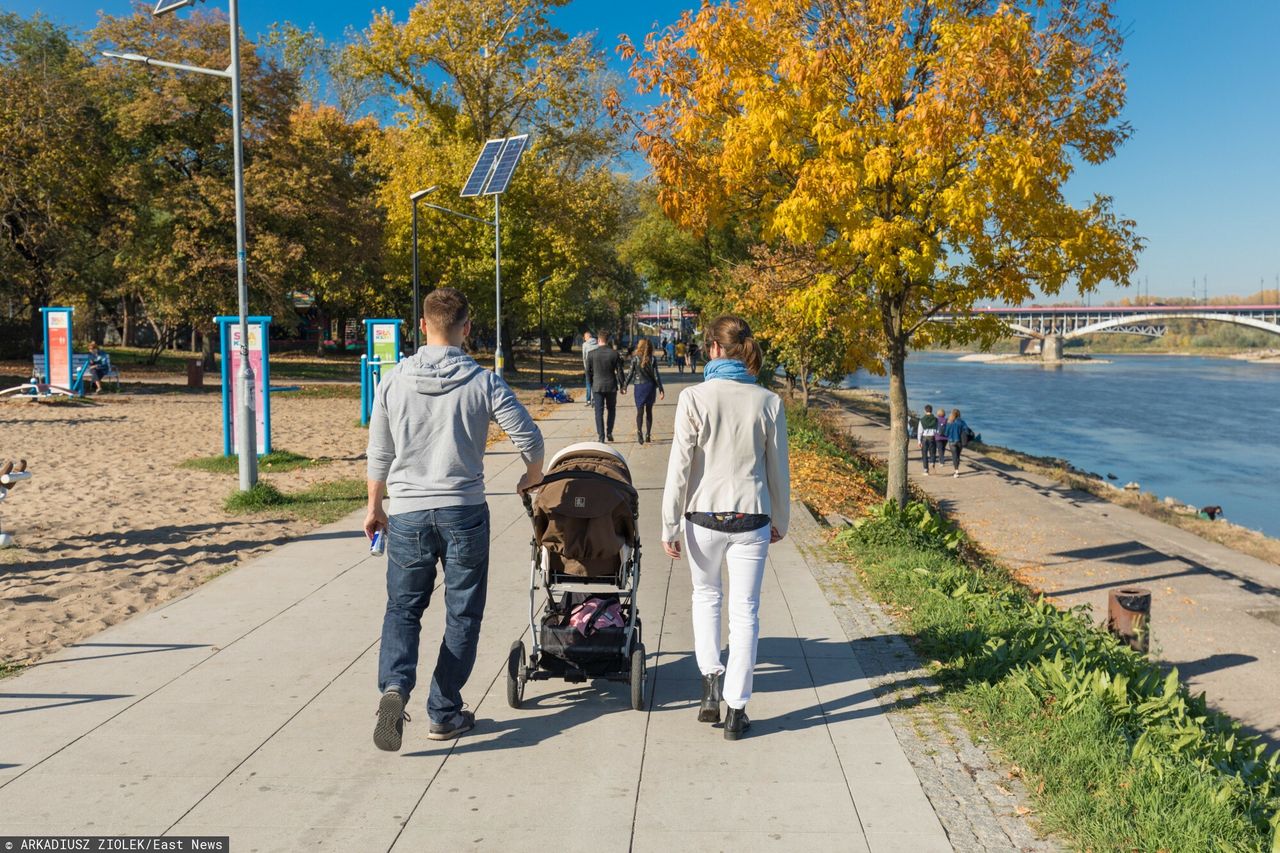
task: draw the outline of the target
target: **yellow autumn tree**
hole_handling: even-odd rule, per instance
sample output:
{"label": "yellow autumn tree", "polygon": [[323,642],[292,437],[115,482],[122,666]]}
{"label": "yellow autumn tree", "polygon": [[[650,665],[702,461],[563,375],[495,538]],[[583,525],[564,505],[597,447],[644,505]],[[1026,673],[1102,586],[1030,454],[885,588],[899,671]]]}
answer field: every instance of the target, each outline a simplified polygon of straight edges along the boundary
{"label": "yellow autumn tree", "polygon": [[[1105,195],[1074,206],[1064,195],[1064,186],[1079,165],[1105,162],[1131,132],[1120,116],[1125,94],[1120,36],[1107,3],[1088,0],[996,2],[981,0],[729,0],[684,14],[675,25],[648,37],[640,50],[624,38],[620,48],[641,91],[658,93],[658,103],[638,117],[638,141],[662,185],[659,200],[671,218],[698,233],[730,218],[752,218],[766,243],[808,247],[835,296],[824,301],[852,341],[870,333],[889,368],[892,427],[888,498],[907,500],[905,363],[910,346],[933,340],[989,339],[1000,331],[988,321],[966,319],[966,311],[980,301],[1020,302],[1035,293],[1087,292],[1105,281],[1126,285],[1141,246],[1133,222],[1119,218]],[[955,324],[930,323],[939,312],[958,316]]]}
{"label": "yellow autumn tree", "polygon": [[728,308],[748,318],[756,335],[766,343],[770,363],[781,366],[800,391],[803,405],[808,408],[814,384],[823,381],[836,382],[862,365],[870,364],[875,356],[873,337],[842,322],[840,317],[851,309],[848,290],[815,259],[813,252],[790,246],[778,249],[756,247],[750,260],[734,266],[727,277],[723,300]]}

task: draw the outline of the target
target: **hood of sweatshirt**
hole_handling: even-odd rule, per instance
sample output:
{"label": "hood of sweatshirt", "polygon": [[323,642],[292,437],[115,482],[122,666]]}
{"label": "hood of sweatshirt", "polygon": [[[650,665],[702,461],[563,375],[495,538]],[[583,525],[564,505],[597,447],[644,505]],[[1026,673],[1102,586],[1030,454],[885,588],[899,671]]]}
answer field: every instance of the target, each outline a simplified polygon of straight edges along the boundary
{"label": "hood of sweatshirt", "polygon": [[419,394],[434,396],[444,394],[466,383],[484,369],[476,361],[456,347],[448,346],[424,345],[414,355],[400,362],[396,368]]}

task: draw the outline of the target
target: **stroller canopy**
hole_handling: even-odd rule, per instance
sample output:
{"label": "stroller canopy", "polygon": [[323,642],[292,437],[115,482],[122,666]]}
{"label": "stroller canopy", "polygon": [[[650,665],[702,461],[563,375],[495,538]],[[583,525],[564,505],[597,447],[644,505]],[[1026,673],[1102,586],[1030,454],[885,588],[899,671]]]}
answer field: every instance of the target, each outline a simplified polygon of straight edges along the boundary
{"label": "stroller canopy", "polygon": [[630,472],[624,457],[608,445],[591,442],[572,445],[554,455],[532,502],[535,542],[548,551],[552,572],[589,577],[610,577],[619,573],[623,546],[637,547],[638,495],[631,482]]}

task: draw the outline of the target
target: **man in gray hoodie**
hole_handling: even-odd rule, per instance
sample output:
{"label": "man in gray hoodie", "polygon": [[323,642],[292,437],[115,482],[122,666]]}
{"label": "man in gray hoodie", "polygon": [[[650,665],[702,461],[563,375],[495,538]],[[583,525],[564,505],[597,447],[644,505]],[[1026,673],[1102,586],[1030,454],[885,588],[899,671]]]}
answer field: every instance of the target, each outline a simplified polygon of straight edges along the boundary
{"label": "man in gray hoodie", "polygon": [[[427,702],[430,740],[448,740],[474,727],[474,714],[464,709],[461,693],[474,664],[486,597],[490,531],[483,462],[490,420],[496,420],[518,448],[526,466],[517,489],[539,481],[545,445],[540,431],[504,381],[462,352],[460,345],[471,329],[467,299],[454,288],[438,288],[424,299],[421,326],[427,344],[385,374],[376,391],[368,435],[368,511],[364,527],[369,538],[382,528],[387,538],[387,602],[380,649],[378,683],[381,693],[373,741],[378,748],[394,752],[400,748],[408,698],[415,684],[421,621],[435,585],[438,563],[443,564],[446,623]],[[381,506],[389,492],[389,515]]]}

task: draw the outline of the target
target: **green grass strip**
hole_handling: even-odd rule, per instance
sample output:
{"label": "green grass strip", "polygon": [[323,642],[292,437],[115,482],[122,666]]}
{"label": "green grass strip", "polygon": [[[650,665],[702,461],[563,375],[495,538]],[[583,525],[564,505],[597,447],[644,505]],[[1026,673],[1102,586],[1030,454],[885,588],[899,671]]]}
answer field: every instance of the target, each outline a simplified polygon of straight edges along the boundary
{"label": "green grass strip", "polygon": [[367,485],[364,480],[351,478],[318,483],[302,491],[284,493],[270,483],[261,480],[248,491],[235,491],[226,500],[224,506],[228,512],[236,514],[284,513],[293,517],[324,524],[336,521],[364,504],[367,497]]}
{"label": "green grass strip", "polygon": [[1273,851],[1280,812],[1280,775],[1277,758],[1225,716],[1209,711],[1202,695],[1191,696],[1177,678],[1094,626],[1085,607],[1062,612],[1050,602],[1034,598],[1001,567],[966,558],[965,534],[924,503],[912,502],[904,510],[889,502],[838,535],[835,547],[860,569],[873,592],[890,605],[919,653],[932,663],[946,701],[980,722],[1007,757],[1029,775],[1044,825],[1092,851]]}
{"label": "green grass strip", "polygon": [[[327,463],[328,460],[319,460],[307,457],[284,450],[277,450],[259,457],[258,468],[261,473],[275,473],[313,467]],[[179,464],[181,468],[219,474],[238,474],[238,455],[226,456],[219,455],[189,459]]]}

